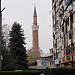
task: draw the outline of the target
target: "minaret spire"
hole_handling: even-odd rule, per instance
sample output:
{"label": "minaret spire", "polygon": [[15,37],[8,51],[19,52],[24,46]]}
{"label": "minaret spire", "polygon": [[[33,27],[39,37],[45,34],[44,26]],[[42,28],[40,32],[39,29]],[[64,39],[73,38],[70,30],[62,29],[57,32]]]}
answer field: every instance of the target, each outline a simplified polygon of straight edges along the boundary
{"label": "minaret spire", "polygon": [[37,16],[36,9],[35,2],[34,5],[34,15],[32,16],[36,17]]}
{"label": "minaret spire", "polygon": [[34,4],[34,9],[33,20],[33,24],[36,25],[37,25],[37,15],[35,3]]}

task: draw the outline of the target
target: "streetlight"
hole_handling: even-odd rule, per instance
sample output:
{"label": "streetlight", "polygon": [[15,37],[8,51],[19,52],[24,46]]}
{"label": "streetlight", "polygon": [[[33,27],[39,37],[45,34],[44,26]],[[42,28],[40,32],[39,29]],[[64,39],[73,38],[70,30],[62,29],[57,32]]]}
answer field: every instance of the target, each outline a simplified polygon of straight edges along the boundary
{"label": "streetlight", "polygon": [[1,11],[1,0],[0,1],[0,72],[1,70],[1,46],[2,34],[2,13],[5,8],[5,6]]}

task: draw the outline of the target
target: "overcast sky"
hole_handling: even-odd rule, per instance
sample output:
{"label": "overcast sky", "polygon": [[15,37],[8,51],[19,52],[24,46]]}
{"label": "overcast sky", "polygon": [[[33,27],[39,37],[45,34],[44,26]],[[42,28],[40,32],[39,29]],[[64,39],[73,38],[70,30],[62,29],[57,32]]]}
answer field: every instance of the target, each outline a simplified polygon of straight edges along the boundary
{"label": "overcast sky", "polygon": [[37,14],[37,18],[39,27],[39,46],[43,51],[44,53],[48,53],[50,48],[52,48],[52,21],[51,17],[52,18],[50,10],[52,9],[52,5],[51,2],[52,4],[51,0],[2,0],[2,9],[3,7],[7,8],[3,11],[3,18],[6,18],[4,19],[3,20],[3,24],[7,24],[11,27],[14,22],[16,21],[21,24],[23,29],[24,29],[24,31],[26,38],[26,44],[27,42],[26,48],[28,49],[32,47],[32,30],[33,20],[33,16],[34,4],[35,2]]}

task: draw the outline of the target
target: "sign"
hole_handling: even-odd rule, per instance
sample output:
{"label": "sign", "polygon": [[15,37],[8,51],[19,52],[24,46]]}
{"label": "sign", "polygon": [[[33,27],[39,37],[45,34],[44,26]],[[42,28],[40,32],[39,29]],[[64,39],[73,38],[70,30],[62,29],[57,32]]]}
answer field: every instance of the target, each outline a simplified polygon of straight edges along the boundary
{"label": "sign", "polygon": [[72,56],[66,56],[66,60],[72,60]]}
{"label": "sign", "polygon": [[47,62],[46,61],[42,61],[41,63],[43,67],[47,66]]}

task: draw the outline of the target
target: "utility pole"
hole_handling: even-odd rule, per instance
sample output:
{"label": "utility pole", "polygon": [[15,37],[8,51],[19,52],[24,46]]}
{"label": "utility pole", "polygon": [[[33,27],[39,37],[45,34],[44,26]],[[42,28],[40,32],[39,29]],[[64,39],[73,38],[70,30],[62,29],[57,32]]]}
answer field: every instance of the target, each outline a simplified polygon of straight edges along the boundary
{"label": "utility pole", "polygon": [[1,70],[1,63],[2,65],[1,60],[1,56],[2,44],[2,11],[6,8],[4,7],[1,11],[1,0],[0,1],[0,72]]}
{"label": "utility pole", "polygon": [[0,72],[1,70],[1,63],[2,65],[1,60],[1,46],[2,34],[2,18],[1,7],[1,0],[0,1]]}

